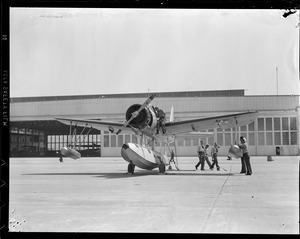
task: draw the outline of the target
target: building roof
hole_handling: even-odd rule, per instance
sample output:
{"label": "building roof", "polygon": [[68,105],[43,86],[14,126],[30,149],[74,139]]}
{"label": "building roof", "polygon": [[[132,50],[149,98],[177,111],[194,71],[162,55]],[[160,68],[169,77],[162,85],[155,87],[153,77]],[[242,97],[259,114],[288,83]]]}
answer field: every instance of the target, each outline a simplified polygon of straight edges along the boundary
{"label": "building roof", "polygon": [[[125,93],[123,94],[110,94],[88,95],[82,95],[60,96],[50,96],[28,97],[20,97],[10,98],[10,103],[28,102],[43,101],[69,100],[87,99],[108,98],[147,98],[149,93]],[[220,97],[229,97],[244,96],[245,90],[237,89],[239,90],[225,90],[203,91],[193,91],[171,92],[150,92],[156,94],[156,98],[163,97]]]}

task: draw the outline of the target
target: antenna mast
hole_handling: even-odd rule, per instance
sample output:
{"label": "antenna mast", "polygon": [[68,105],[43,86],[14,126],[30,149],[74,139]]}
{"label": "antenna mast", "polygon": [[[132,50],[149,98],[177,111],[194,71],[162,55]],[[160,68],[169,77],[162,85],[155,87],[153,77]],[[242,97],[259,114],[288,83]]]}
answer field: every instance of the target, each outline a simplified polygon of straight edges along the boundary
{"label": "antenna mast", "polygon": [[278,95],[278,67],[276,67],[276,75],[277,89],[277,97]]}

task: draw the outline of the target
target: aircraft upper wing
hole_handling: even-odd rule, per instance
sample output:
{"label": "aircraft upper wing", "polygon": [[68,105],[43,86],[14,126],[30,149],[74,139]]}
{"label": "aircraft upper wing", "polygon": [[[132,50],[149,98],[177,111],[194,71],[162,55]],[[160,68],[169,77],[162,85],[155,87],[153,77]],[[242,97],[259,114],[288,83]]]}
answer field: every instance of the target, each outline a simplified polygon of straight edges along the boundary
{"label": "aircraft upper wing", "polygon": [[195,119],[185,120],[181,121],[167,122],[165,126],[168,134],[176,135],[183,134],[191,132],[195,132],[217,128],[227,129],[228,128],[233,128],[237,126],[241,126],[249,124],[253,122],[256,118],[258,114],[257,112],[244,112],[240,113],[225,115],[210,117]]}
{"label": "aircraft upper wing", "polygon": [[101,121],[103,120],[82,119],[62,118],[54,118],[57,120],[62,123],[70,125],[71,123],[73,126],[76,125],[82,127],[92,127],[99,130],[105,130],[113,132],[117,132],[118,130],[122,128],[122,132],[128,134],[132,134],[134,133],[130,127],[128,126],[125,128],[123,128],[123,122]]}

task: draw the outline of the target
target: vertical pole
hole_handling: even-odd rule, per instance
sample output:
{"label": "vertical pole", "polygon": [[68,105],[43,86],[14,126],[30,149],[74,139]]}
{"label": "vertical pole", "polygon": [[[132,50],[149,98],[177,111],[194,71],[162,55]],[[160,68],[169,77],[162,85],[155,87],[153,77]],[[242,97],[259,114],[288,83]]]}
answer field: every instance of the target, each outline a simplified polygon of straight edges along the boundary
{"label": "vertical pole", "polygon": [[277,89],[277,96],[278,94],[278,67],[276,67],[276,75]]}

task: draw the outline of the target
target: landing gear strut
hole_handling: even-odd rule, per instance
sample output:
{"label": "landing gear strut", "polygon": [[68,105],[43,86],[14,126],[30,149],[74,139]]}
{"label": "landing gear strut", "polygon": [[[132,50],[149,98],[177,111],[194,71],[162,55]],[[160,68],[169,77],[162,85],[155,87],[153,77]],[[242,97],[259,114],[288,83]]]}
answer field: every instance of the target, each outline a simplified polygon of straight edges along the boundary
{"label": "landing gear strut", "polygon": [[165,174],[165,170],[166,172],[165,168],[165,164],[163,163],[162,162],[159,166],[159,173]]}
{"label": "landing gear strut", "polygon": [[135,166],[133,163],[129,163],[128,166],[128,173],[131,173],[133,176],[134,172]]}

